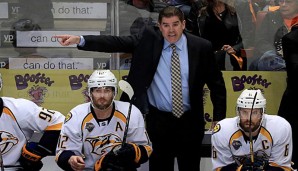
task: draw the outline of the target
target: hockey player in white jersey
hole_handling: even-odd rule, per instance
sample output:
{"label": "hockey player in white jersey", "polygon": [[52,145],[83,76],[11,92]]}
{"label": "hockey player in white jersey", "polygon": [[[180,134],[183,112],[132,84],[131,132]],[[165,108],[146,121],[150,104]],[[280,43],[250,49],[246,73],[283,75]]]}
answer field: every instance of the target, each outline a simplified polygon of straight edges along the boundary
{"label": "hockey player in white jersey", "polygon": [[121,146],[123,139],[129,107],[129,103],[114,100],[117,93],[117,79],[111,71],[107,70],[95,70],[88,80],[88,89],[91,102],[81,104],[73,108],[69,113],[61,131],[60,141],[57,147],[57,152],[56,159],[58,166],[65,170],[74,170],[79,171],[83,170],[108,171],[133,171],[143,163],[147,161],[152,151],[151,143],[145,129],[143,117],[139,109],[132,105],[131,114],[126,141]]}
{"label": "hockey player in white jersey", "polygon": [[212,159],[213,171],[283,171],[291,171],[291,160],[293,144],[292,143],[292,132],[290,124],[282,117],[275,115],[269,115],[264,113],[266,106],[266,100],[260,90],[249,90],[245,89],[241,94],[237,100],[237,105],[236,110],[237,116],[232,118],[227,118],[219,122],[218,123],[213,130],[212,139]]}
{"label": "hockey player in white jersey", "polygon": [[[40,170],[43,165],[41,159],[46,156],[51,155],[55,155],[55,151],[61,128],[65,118],[60,112],[46,109],[38,106],[31,101],[24,99],[17,99],[9,97],[0,97],[0,150],[3,161],[1,170],[13,170],[36,171]],[[39,142],[28,142],[32,137],[34,132],[44,133]],[[2,78],[0,73],[0,91],[2,88]]]}

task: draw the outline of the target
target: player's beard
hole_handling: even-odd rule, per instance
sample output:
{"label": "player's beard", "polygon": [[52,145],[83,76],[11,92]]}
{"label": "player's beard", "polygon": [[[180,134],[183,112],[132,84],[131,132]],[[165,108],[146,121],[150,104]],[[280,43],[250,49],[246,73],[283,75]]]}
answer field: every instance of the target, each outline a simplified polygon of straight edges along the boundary
{"label": "player's beard", "polygon": [[93,103],[94,107],[100,110],[104,110],[110,107],[113,100],[113,98],[108,99],[103,97],[97,99],[93,99]]}
{"label": "player's beard", "polygon": [[[241,127],[245,132],[249,132],[250,130],[249,124],[249,120],[248,120],[241,122]],[[253,123],[252,121],[251,125],[251,132],[255,132],[259,127],[260,121],[256,122],[258,123]]]}

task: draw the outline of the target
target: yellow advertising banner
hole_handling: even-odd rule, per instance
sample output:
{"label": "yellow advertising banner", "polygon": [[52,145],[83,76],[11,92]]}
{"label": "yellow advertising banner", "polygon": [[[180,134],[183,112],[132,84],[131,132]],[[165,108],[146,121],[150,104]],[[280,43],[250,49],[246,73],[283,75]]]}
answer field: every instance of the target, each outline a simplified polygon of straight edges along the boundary
{"label": "yellow advertising banner", "polygon": [[[57,110],[65,115],[74,107],[79,104],[89,101],[87,86],[87,80],[94,70],[11,70],[1,69],[3,80],[3,88],[0,95],[5,96],[19,98],[24,98],[32,101],[39,105],[49,109]],[[276,114],[278,110],[281,98],[286,86],[286,72],[274,72],[238,71],[223,71],[223,73],[227,90],[227,117],[231,117],[235,116],[236,101],[241,92],[245,89],[261,89],[267,101],[266,113],[271,114]],[[205,86],[204,95],[205,119],[207,123],[206,128],[209,128],[212,120],[212,106],[209,89]],[[129,71],[127,70],[112,70],[112,71],[118,79],[125,79]],[[120,90],[116,99],[119,99],[121,92]]]}

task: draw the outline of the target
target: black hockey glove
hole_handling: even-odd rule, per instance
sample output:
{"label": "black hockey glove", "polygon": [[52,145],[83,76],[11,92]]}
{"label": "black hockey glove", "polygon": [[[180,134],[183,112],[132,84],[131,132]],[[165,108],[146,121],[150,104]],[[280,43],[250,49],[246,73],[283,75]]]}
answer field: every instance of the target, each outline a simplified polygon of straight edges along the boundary
{"label": "black hockey glove", "polygon": [[133,166],[135,168],[139,167],[139,163],[138,165],[141,155],[141,151],[138,145],[137,145],[133,143],[124,143],[122,146],[120,145],[121,148],[117,150],[113,150],[116,155],[119,162],[123,164],[124,167],[128,167],[128,168]]}
{"label": "black hockey glove", "polygon": [[106,155],[101,157],[95,164],[94,169],[96,171],[124,171],[124,167],[120,164],[114,152],[112,151],[106,154]]}
{"label": "black hockey glove", "polygon": [[122,147],[121,144],[120,144],[114,147],[113,150],[104,156],[95,163],[95,171],[133,171],[140,166],[138,163],[140,159],[140,153],[141,153],[139,148],[136,144],[130,143],[125,143]]}
{"label": "black hockey glove", "polygon": [[264,160],[260,158],[256,157],[254,162],[252,163],[250,158],[246,158],[243,162],[243,164],[239,167],[241,167],[241,171],[265,171],[267,166],[268,166],[268,161]]}
{"label": "black hockey glove", "polygon": [[51,154],[51,151],[42,146],[35,142],[29,142],[23,146],[22,151],[21,158],[20,156],[19,161],[24,170],[29,171],[39,171],[43,166],[43,164],[41,160],[44,157]]}

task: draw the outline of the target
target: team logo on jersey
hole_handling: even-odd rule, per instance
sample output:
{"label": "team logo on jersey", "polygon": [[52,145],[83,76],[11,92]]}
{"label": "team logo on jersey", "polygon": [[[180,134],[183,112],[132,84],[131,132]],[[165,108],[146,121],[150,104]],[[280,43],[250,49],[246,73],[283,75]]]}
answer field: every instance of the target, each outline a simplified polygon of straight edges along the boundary
{"label": "team logo on jersey", "polygon": [[11,134],[11,133],[3,131],[0,131],[0,145],[1,153],[4,154],[6,153],[14,146],[19,142],[18,138]]}
{"label": "team logo on jersey", "polygon": [[70,113],[68,113],[65,118],[64,124],[65,123],[71,119],[72,118],[72,114]]}
{"label": "team logo on jersey", "polygon": [[233,148],[236,150],[238,150],[242,145],[240,141],[238,140],[234,140],[232,143]]}
{"label": "team logo on jersey", "polygon": [[28,91],[29,96],[31,97],[31,101],[35,103],[39,106],[43,103],[44,103],[44,98],[47,91],[48,91],[46,87],[41,87],[38,85],[33,85],[33,87],[31,87]]}
{"label": "team logo on jersey", "polygon": [[105,134],[107,135],[93,137],[89,137],[84,140],[87,142],[89,142],[92,148],[91,153],[93,153],[99,155],[105,154],[106,152],[110,151],[115,144],[115,143],[123,141],[122,140],[118,135],[112,134]]}
{"label": "team logo on jersey", "polygon": [[216,124],[213,129],[213,134],[219,132],[221,128],[220,124]]}
{"label": "team logo on jersey", "polygon": [[90,132],[94,129],[95,125],[92,123],[86,123],[85,129],[89,130],[87,131]]}

